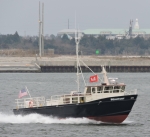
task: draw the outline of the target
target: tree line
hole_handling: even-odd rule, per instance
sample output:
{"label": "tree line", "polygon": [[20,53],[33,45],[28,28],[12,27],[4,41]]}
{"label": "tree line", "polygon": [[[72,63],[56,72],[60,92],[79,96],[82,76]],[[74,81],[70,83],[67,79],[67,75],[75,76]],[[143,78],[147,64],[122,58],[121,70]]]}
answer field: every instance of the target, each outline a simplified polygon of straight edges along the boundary
{"label": "tree line", "polygon": [[[139,37],[127,39],[121,39],[107,40],[105,36],[101,36],[101,35],[97,37],[84,35],[81,39],[80,41],[79,48],[79,53],[85,55],[94,55],[97,53],[100,55],[149,55],[150,53],[150,38],[148,39],[144,39],[143,37]],[[38,36],[31,36],[25,37],[19,36],[18,32],[13,33],[15,34],[1,35],[0,36],[0,50],[5,49],[33,49],[37,50],[39,49],[38,42],[39,41]],[[45,50],[50,49],[54,49],[54,53],[56,54],[69,55],[75,55],[76,51],[75,48],[75,39],[69,39],[67,35],[63,35],[62,37],[52,35],[48,38],[44,38],[44,46]]]}

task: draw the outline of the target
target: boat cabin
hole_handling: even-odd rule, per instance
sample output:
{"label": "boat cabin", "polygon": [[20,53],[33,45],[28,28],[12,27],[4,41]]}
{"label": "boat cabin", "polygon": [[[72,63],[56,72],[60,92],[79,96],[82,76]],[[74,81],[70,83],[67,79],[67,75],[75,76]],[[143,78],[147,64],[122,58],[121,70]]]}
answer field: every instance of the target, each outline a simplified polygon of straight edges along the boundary
{"label": "boat cabin", "polygon": [[102,84],[103,85],[95,86],[87,86],[85,89],[84,93],[86,94],[86,93],[90,94],[94,94],[107,93],[123,93],[125,90],[125,85],[123,84],[114,85],[110,85]]}

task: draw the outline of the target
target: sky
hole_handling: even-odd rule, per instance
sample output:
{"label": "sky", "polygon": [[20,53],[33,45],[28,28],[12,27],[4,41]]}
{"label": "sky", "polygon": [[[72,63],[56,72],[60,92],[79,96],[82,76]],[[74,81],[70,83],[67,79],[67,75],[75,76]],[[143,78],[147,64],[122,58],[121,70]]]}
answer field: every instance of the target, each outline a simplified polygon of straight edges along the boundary
{"label": "sky", "polygon": [[[74,30],[75,26],[75,12],[76,14],[76,24],[80,30],[91,29],[107,29],[105,28],[112,29],[125,29],[129,27],[129,23],[131,18],[135,23],[135,19],[138,18],[140,28],[146,29],[150,28],[150,0],[40,0],[40,3],[44,3],[44,35],[49,34],[48,35],[52,34],[56,35],[58,31],[68,28],[68,18],[69,20],[69,28]],[[13,34],[17,31],[19,35],[23,36],[27,35],[34,36],[38,35],[39,30],[39,26],[38,22],[39,18],[39,0],[0,0],[0,34]]]}

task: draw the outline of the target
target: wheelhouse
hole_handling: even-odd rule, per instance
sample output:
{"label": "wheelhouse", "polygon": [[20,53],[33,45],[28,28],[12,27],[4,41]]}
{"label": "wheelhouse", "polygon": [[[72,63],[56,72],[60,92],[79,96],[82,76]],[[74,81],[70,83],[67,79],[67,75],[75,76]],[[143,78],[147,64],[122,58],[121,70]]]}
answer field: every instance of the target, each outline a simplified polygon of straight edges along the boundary
{"label": "wheelhouse", "polygon": [[127,86],[123,84],[111,85],[101,84],[103,85],[95,86],[86,86],[85,89],[84,93],[87,94],[93,94],[108,93],[124,93],[125,91],[125,86]]}

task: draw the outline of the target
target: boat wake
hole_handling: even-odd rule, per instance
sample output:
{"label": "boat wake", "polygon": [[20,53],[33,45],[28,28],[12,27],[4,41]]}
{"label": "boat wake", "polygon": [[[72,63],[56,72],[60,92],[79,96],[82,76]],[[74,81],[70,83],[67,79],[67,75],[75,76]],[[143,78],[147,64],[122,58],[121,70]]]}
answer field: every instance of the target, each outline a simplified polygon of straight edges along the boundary
{"label": "boat wake", "polygon": [[[99,121],[96,121],[85,118],[72,118],[60,119],[55,117],[49,116],[44,116],[37,114],[33,114],[22,116],[22,115],[6,114],[0,112],[0,123],[10,123],[15,124],[30,123],[34,123],[51,124],[95,124],[93,125],[98,124],[105,124]],[[133,121],[124,121],[123,124],[128,124],[132,122]]]}

